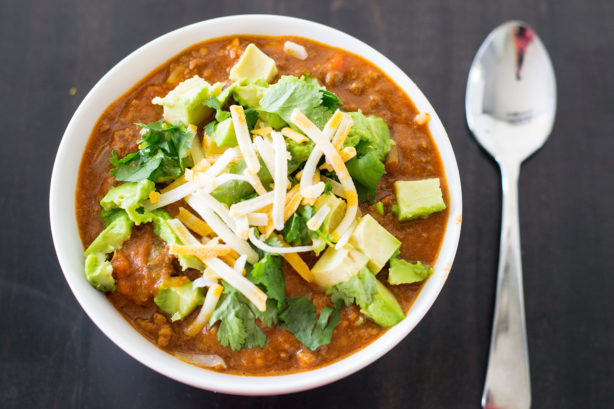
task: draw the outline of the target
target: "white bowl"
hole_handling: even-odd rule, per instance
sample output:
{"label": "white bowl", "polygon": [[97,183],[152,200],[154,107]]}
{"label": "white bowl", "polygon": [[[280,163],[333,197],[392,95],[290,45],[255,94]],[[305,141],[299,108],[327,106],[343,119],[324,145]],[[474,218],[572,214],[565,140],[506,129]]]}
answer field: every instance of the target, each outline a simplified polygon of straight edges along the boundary
{"label": "white bowl", "polygon": [[[393,348],[415,327],[432,305],[448,276],[456,251],[460,233],[462,204],[460,179],[454,153],[442,123],[429,102],[417,86],[393,63],[377,51],[354,37],[332,28],[302,19],[270,15],[238,15],[208,20],[178,29],[149,42],[126,57],[110,70],[91,90],[80,105],[68,125],[59,147],[52,174],[50,189],[50,216],[52,236],[59,261],[70,288],[85,311],[98,327],[124,351],[153,370],[183,383],[207,390],[242,395],[265,395],[289,393],[317,387],[338,380],[355,372],[368,365]],[[203,369],[183,362],[153,345],[134,329],[102,294],[89,285],[85,278],[83,268],[83,248],[78,231],[75,213],[75,194],[79,163],[87,141],[97,120],[108,106],[154,69],[193,44],[214,38],[233,34],[290,35],[308,38],[355,53],[369,60],[389,75],[409,96],[420,112],[428,112],[432,116],[429,125],[433,138],[440,151],[450,192],[449,214],[444,241],[435,266],[435,271],[424,286],[404,320],[392,328],[370,345],[339,361],[311,371],[279,376],[236,376]]]}

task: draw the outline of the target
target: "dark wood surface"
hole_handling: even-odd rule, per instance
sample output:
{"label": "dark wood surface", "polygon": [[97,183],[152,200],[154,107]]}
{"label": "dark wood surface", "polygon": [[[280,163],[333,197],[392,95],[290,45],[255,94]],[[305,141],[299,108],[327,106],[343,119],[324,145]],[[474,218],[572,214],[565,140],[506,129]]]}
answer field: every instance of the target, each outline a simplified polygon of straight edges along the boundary
{"label": "dark wood surface", "polygon": [[[0,408],[212,408],[222,407],[331,408],[478,408],[484,378],[492,316],[498,248],[500,212],[499,171],[491,159],[478,147],[467,129],[464,117],[465,82],[470,63],[481,41],[492,28],[507,19],[522,18],[534,26],[551,53],[558,81],[559,105],[556,126],[546,146],[523,165],[520,181],[520,211],[526,303],[534,408],[610,408],[614,406],[614,274],[611,257],[614,252],[614,1],[479,0],[301,1],[93,1],[7,0],[0,2],[0,167]],[[241,13],[278,13],[317,21],[341,29],[375,47],[406,71],[428,96],[446,126],[457,157],[463,184],[464,220],[460,246],[450,278],[435,305],[410,336],[379,361],[339,382],[308,392],[284,396],[259,398],[235,397],[198,390],[159,375],[132,359],[105,337],[82,311],[69,289],[58,266],[48,227],[48,185],[56,149],[69,119],[86,93],[105,72],[135,48],[170,30],[208,18]]]}

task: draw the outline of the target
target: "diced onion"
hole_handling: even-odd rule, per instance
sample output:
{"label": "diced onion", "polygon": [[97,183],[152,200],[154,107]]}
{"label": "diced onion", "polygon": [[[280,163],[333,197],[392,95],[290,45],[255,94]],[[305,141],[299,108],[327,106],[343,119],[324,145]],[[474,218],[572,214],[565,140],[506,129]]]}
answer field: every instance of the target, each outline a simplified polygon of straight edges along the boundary
{"label": "diced onion", "polygon": [[220,367],[225,368],[227,367],[224,360],[220,356],[212,354],[192,354],[177,352],[173,354],[178,358],[187,362],[195,364],[204,367],[213,367],[211,368]]}
{"label": "diced onion", "polygon": [[197,133],[197,128],[193,125],[189,125],[188,130],[192,135],[193,139],[192,140],[192,144],[190,149],[190,153],[192,157],[193,163],[196,164],[200,162],[204,158],[202,146],[200,139]]}
{"label": "diced onion", "polygon": [[274,228],[281,231],[284,227],[284,213],[287,185],[287,153],[285,141],[279,132],[271,132],[275,154],[274,188],[273,192],[274,194],[273,208],[272,215]]}
{"label": "diced onion", "polygon": [[265,243],[256,237],[254,233],[254,229],[252,227],[249,232],[249,239],[253,245],[262,250],[269,253],[276,254],[295,253],[313,251],[313,246],[282,247],[271,246]]}
{"label": "diced onion", "polygon": [[290,41],[286,41],[283,48],[285,53],[286,53],[291,56],[301,60],[305,60],[308,56],[306,49],[302,46],[296,43]]}
{"label": "diced onion", "polygon": [[239,105],[233,105],[229,107],[238,144],[242,155],[244,157],[247,168],[254,172],[258,172],[260,168],[260,163],[256,155],[247,124],[245,114],[243,108]]}

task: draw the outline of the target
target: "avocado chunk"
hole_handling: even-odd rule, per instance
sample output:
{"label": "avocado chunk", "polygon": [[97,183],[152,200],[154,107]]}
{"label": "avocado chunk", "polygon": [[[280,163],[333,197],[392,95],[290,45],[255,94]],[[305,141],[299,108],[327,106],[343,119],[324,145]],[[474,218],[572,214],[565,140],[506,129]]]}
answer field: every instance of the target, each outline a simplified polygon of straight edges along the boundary
{"label": "avocado chunk", "polygon": [[262,111],[258,111],[259,119],[274,129],[278,130],[282,128],[288,124],[277,114],[275,113],[270,113]]}
{"label": "avocado chunk", "polygon": [[150,193],[155,190],[155,182],[145,179],[139,182],[126,182],[109,190],[100,202],[103,210],[108,211],[119,208],[126,211],[131,221],[138,225],[151,221],[143,211],[136,210],[142,207],[142,202],[147,199]]}
{"label": "avocado chunk", "polygon": [[267,82],[262,79],[258,79],[257,81],[251,82],[245,80],[241,81],[234,86],[232,91],[233,97],[240,105],[248,107],[258,107],[264,91],[268,86]]}
{"label": "avocado chunk", "polygon": [[394,182],[394,187],[398,209],[398,218],[400,221],[409,220],[417,218],[424,218],[435,212],[438,212],[446,209],[441,190],[439,178],[429,178],[429,179],[410,181],[398,181]]}
{"label": "avocado chunk", "polygon": [[333,247],[329,247],[318,260],[312,269],[315,283],[324,289],[328,289],[334,285],[347,280],[358,273],[368,263],[368,258],[363,254],[349,245],[347,245],[338,250]]}
{"label": "avocado chunk", "polygon": [[326,234],[328,234],[336,228],[344,217],[346,208],[346,202],[332,194],[323,194],[315,201],[315,210],[316,212],[325,205],[329,206],[331,210],[322,223],[322,231]]}
{"label": "avocado chunk", "polygon": [[400,247],[401,242],[390,233],[382,226],[370,215],[366,215],[361,218],[349,239],[349,243],[369,258],[368,267],[375,275],[383,268],[386,263]]}
{"label": "avocado chunk", "polygon": [[101,232],[85,251],[85,274],[89,283],[97,289],[101,291],[114,291],[116,287],[114,279],[112,275],[113,269],[111,264],[107,259],[106,255],[119,249],[130,236],[133,224],[126,212],[122,210],[121,213],[114,214],[114,218],[105,229]]}
{"label": "avocado chunk", "polygon": [[258,47],[253,44],[249,44],[238,62],[231,68],[229,78],[233,81],[237,81],[245,78],[250,81],[254,81],[259,79],[263,79],[267,82],[269,82],[274,78],[277,73],[276,65],[274,60],[261,51]]}
{"label": "avocado chunk", "polygon": [[406,284],[423,281],[425,279],[433,273],[433,268],[430,266],[422,264],[421,262],[411,263],[399,258],[395,257],[390,259],[390,264],[388,280],[389,283],[395,285],[402,284]]}
{"label": "avocado chunk", "polygon": [[217,124],[216,123],[215,129],[211,136],[212,141],[220,148],[227,147],[232,147],[237,146],[237,141],[233,123],[231,118],[228,118]]}
{"label": "avocado chunk", "polygon": [[164,106],[163,117],[166,122],[172,124],[181,123],[185,126],[192,124],[197,125],[213,112],[211,108],[202,104],[209,97],[217,97],[222,93],[223,83],[218,83],[211,85],[199,76],[195,76],[179,84],[163,98],[157,97],[152,100],[152,104]]}
{"label": "avocado chunk", "polygon": [[386,327],[390,327],[401,321],[405,316],[405,315],[400,305],[395,297],[377,278],[375,282],[377,288],[377,292],[373,296],[372,302],[365,308],[361,308],[361,312],[381,326]]}
{"label": "avocado chunk", "polygon": [[184,318],[192,312],[198,305],[202,305],[204,301],[204,294],[202,288],[194,287],[192,281],[182,279],[178,278],[172,278],[164,282],[160,287],[158,294],[155,296],[154,301],[161,310],[171,315],[171,320],[176,321]]}

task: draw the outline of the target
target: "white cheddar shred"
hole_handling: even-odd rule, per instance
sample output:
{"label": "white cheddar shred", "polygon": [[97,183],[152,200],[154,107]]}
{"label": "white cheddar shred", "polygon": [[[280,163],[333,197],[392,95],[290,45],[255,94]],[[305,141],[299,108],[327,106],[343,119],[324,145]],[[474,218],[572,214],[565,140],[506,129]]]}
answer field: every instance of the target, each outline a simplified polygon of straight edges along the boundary
{"label": "white cheddar shred", "polygon": [[287,185],[287,153],[285,141],[279,132],[272,132],[273,144],[275,152],[274,191],[273,210],[272,215],[274,228],[277,230],[283,230],[284,226],[284,213]]}
{"label": "white cheddar shred", "polygon": [[274,254],[280,254],[295,253],[313,251],[313,246],[307,246],[285,247],[279,247],[271,246],[256,237],[254,232],[254,228],[251,228],[249,232],[249,239],[252,244],[258,248],[266,252]]}
{"label": "white cheddar shred", "polygon": [[308,228],[313,231],[318,230],[326,217],[329,213],[331,209],[329,205],[325,204],[319,209],[313,217],[309,219],[306,223]]}
{"label": "white cheddar shred", "polygon": [[257,173],[260,169],[260,163],[256,155],[247,124],[245,114],[243,108],[239,105],[233,105],[229,107],[239,148],[247,166],[252,172]]}
{"label": "white cheddar shred", "polygon": [[[332,234],[333,238],[337,240],[343,235],[353,222],[356,216],[358,208],[358,196],[352,179],[339,153],[334,147],[325,133],[321,132],[316,125],[311,122],[307,117],[298,110],[294,109],[291,116],[291,121],[313,141],[317,147],[319,147],[332,164],[333,168],[343,187],[347,203],[346,212],[340,223]],[[305,170],[301,182],[308,179]]]}

